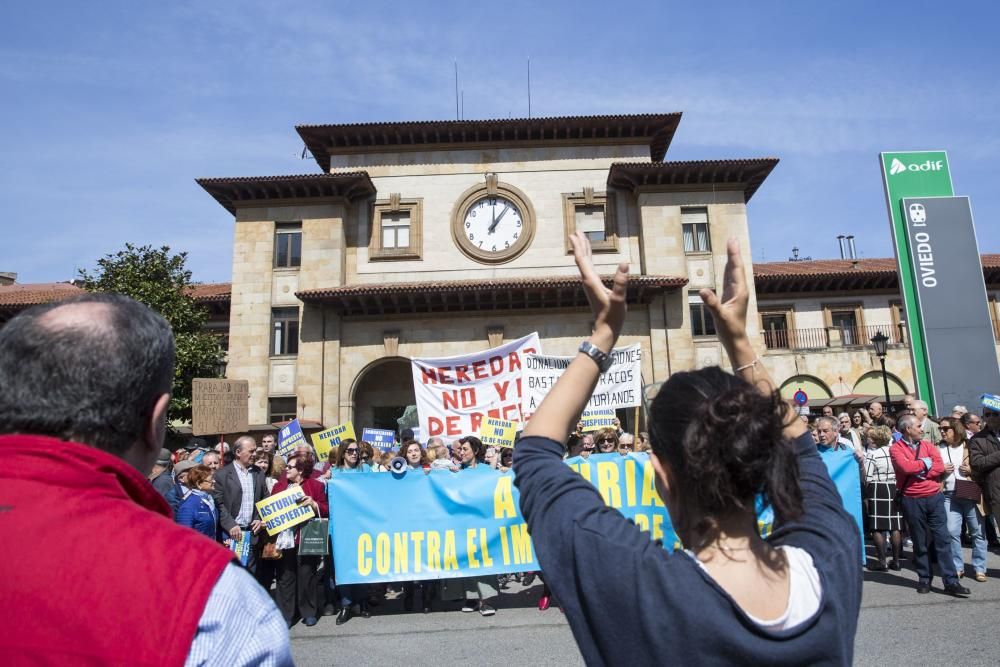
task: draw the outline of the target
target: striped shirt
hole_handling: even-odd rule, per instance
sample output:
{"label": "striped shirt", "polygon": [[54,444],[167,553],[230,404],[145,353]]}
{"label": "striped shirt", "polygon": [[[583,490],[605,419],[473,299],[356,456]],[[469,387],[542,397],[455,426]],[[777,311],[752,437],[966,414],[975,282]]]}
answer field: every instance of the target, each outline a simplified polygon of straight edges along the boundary
{"label": "striped shirt", "polygon": [[252,520],[254,503],[254,480],[253,475],[250,469],[244,468],[237,462],[234,462],[234,468],[240,483],[242,491],[240,508],[239,512],[235,518],[236,523],[241,527],[245,527],[249,525]]}
{"label": "striped shirt", "polygon": [[247,571],[231,562],[223,571],[210,596],[198,624],[197,631],[185,664],[203,666],[259,665],[264,667],[293,666],[287,627],[281,614],[268,594]]}

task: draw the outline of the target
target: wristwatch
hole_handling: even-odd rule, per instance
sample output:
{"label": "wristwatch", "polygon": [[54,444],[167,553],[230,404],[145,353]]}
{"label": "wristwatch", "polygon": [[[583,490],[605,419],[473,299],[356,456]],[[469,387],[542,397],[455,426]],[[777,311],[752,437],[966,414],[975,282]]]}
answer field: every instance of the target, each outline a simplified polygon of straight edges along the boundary
{"label": "wristwatch", "polygon": [[593,359],[602,374],[608,371],[613,364],[613,360],[609,354],[605,353],[585,339],[581,344],[578,350]]}

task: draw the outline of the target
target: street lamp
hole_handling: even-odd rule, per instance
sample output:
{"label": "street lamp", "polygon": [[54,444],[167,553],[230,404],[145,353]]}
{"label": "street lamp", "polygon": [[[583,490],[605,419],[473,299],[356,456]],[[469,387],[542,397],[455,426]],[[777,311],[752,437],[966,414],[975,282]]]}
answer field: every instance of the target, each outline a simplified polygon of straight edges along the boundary
{"label": "street lamp", "polygon": [[886,402],[886,408],[888,409],[890,405],[889,389],[888,378],[886,370],[885,361],[888,349],[889,338],[879,330],[870,340],[880,361]]}

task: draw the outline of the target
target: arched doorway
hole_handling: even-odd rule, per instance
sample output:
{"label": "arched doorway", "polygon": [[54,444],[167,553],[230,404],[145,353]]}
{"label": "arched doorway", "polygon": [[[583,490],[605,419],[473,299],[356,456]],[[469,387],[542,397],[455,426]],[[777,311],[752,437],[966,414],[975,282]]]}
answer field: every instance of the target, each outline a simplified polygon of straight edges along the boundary
{"label": "arched doorway", "polygon": [[397,430],[397,419],[402,416],[407,406],[415,403],[410,360],[400,357],[392,357],[372,362],[356,378],[352,392],[354,411],[352,419],[356,434],[360,437],[363,428],[379,428]]}
{"label": "arched doorway", "polygon": [[[881,371],[871,371],[862,375],[854,385],[854,393],[859,394],[868,394],[882,397],[885,393],[885,387]],[[890,396],[902,396],[906,394],[907,390],[904,383],[897,377],[890,373],[886,373],[886,377],[888,381],[889,391]]]}
{"label": "arched doorway", "polygon": [[800,374],[787,379],[781,386],[780,391],[783,398],[789,399],[793,399],[796,392],[800,389],[806,393],[810,401],[814,401],[822,399],[828,399],[832,397],[830,389],[818,378],[808,375]]}

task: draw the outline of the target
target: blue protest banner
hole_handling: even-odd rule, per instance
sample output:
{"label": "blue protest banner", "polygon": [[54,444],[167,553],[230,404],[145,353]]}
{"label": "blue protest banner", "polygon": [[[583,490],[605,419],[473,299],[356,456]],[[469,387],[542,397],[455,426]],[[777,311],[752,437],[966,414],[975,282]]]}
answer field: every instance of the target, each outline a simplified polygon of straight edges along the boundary
{"label": "blue protest banner", "polygon": [[842,449],[838,450],[819,448],[821,458],[827,467],[830,476],[840,495],[845,509],[854,518],[861,536],[862,551],[860,555],[863,563],[865,562],[864,543],[864,535],[860,483],[860,470],[853,451],[849,449]]}
{"label": "blue protest banner", "polygon": [[387,451],[395,447],[395,431],[386,429],[364,428],[361,440],[370,443],[376,448],[382,451]]}
{"label": "blue protest banner", "polygon": [[304,436],[298,419],[296,417],[279,431],[277,447],[278,454],[287,459],[288,455],[293,452],[298,445],[304,444],[308,444]]}
{"label": "blue protest banner", "polygon": [[[344,584],[445,578],[529,571],[538,568],[525,521],[520,513],[519,492],[513,484],[514,473],[499,473],[484,465],[460,473],[411,471],[402,476],[383,473],[334,474],[327,485],[331,511],[330,525],[337,583]],[[668,514],[655,489],[653,470],[647,454],[635,452],[626,456],[610,453],[570,458],[565,463],[595,486],[609,506],[614,507],[670,550],[680,547]],[[847,509],[862,530],[859,471],[850,451],[821,454]],[[773,510],[757,500],[758,526],[761,534],[767,536],[772,530]]]}
{"label": "blue protest banner", "polygon": [[333,474],[327,485],[332,516],[330,523],[337,584],[399,581],[473,576],[537,570],[538,566],[526,524],[519,511],[519,493],[513,485],[513,473],[501,474],[485,465],[458,473],[411,471],[401,476],[383,473]]}

